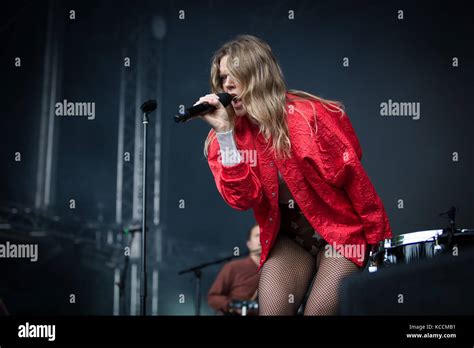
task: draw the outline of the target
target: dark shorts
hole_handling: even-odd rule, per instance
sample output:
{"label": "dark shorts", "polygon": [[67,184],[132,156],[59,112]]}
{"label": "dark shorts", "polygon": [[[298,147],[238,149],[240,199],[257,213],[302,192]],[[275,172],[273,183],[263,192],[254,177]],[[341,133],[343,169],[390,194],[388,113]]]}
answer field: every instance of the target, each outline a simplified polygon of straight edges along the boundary
{"label": "dark shorts", "polygon": [[291,209],[287,203],[279,203],[281,214],[281,221],[279,233],[286,235],[314,256],[316,256],[320,250],[322,250],[327,243],[314,229],[306,218],[296,203]]}

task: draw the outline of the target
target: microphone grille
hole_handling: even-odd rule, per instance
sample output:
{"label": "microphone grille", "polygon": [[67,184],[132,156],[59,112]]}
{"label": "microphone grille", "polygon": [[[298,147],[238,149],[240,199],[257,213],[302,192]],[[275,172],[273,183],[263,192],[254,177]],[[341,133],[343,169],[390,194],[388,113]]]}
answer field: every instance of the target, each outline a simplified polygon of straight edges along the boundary
{"label": "microphone grille", "polygon": [[219,98],[219,100],[224,107],[226,107],[230,104],[232,100],[232,96],[230,94],[226,93],[222,92],[224,93],[217,93],[217,95]]}

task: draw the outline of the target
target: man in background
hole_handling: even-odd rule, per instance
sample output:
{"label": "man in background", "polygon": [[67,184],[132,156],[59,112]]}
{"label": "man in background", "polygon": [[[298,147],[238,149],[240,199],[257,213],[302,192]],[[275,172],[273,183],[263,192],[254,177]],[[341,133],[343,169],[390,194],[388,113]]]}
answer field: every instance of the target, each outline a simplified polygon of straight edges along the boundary
{"label": "man in background", "polygon": [[249,230],[246,244],[250,254],[244,258],[231,261],[227,263],[223,266],[208,293],[208,305],[212,308],[219,314],[231,314],[239,311],[234,309],[229,306],[232,300],[251,301],[255,301],[257,297],[258,282],[259,280],[258,266],[260,261],[261,248],[260,241],[260,230],[257,223]]}

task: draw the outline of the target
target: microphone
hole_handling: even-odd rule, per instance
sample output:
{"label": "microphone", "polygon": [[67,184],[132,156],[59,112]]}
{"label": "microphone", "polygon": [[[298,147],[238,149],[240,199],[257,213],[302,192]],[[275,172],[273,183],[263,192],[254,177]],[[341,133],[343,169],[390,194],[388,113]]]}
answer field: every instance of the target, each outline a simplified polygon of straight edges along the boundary
{"label": "microphone", "polygon": [[145,102],[144,102],[140,108],[144,113],[149,113],[153,112],[156,108],[157,107],[157,103],[156,100],[151,99]]}
{"label": "microphone", "polygon": [[[185,122],[191,118],[205,114],[211,112],[216,109],[214,106],[206,102],[199,104],[186,109],[184,112],[180,112],[179,114],[174,116],[175,123]],[[232,96],[227,93],[217,93],[220,102],[225,108],[229,105],[232,100]]]}

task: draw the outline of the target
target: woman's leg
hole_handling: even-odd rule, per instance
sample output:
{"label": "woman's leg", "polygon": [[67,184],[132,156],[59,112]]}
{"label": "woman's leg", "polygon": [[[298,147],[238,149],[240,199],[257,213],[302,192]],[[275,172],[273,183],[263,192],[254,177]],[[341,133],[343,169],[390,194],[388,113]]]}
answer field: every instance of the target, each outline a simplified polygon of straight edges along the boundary
{"label": "woman's leg", "polygon": [[[361,270],[359,267],[344,257],[326,256],[324,247],[318,254],[319,261],[319,265],[313,285],[305,307],[304,315],[333,315],[337,314],[339,303],[339,292],[341,283],[343,278]],[[326,247],[330,247],[328,244]]]}
{"label": "woman's leg", "polygon": [[294,241],[284,235],[280,234],[277,238],[268,258],[262,268],[260,276],[258,292],[259,308],[259,315],[295,315],[313,277],[315,268],[315,258]]}

